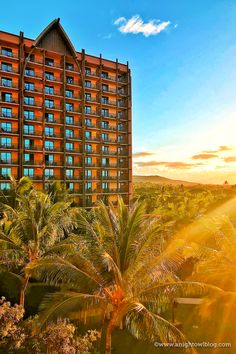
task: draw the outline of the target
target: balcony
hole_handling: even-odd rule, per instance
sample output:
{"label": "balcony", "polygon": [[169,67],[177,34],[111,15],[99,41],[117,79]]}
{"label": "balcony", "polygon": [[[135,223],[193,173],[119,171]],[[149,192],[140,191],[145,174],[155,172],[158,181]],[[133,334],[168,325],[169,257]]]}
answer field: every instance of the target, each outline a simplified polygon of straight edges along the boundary
{"label": "balcony", "polygon": [[45,161],[45,165],[48,166],[62,166],[62,163],[57,161]]}
{"label": "balcony", "polygon": [[0,111],[0,117],[2,118],[17,119],[18,119],[18,115],[9,113],[5,113]]}
{"label": "balcony", "polygon": [[117,180],[117,176],[102,176],[102,179],[105,180]]}
{"label": "balcony", "polygon": [[12,82],[11,83],[5,82],[0,82],[0,87],[2,87],[11,89],[14,88],[12,89],[17,89],[18,87],[18,85]]}
{"label": "balcony", "polygon": [[18,100],[17,99],[9,98],[11,99],[6,99],[2,97],[1,96],[0,101],[1,103],[6,104],[10,103],[13,104],[11,103],[16,104],[18,103]]}
{"label": "balcony", "polygon": [[10,176],[8,175],[0,175],[0,180],[10,180]]}
{"label": "balcony", "polygon": [[100,139],[99,137],[95,137],[91,136],[92,137],[86,137],[85,135],[85,140],[88,141],[98,141],[99,143]]}
{"label": "balcony", "polygon": [[99,99],[95,97],[85,97],[85,101],[88,102],[92,102],[99,103]]}
{"label": "balcony", "polygon": [[43,150],[43,146],[36,146],[33,145],[29,146],[24,146],[24,150],[35,151],[42,151]]}
{"label": "balcony", "polygon": [[0,55],[7,58],[11,58],[18,59],[18,55],[10,51],[2,50],[1,49]]}
{"label": "balcony", "polygon": [[102,81],[103,80],[117,81],[116,80],[116,76],[108,75],[101,74]]}
{"label": "balcony", "polygon": [[114,189],[110,188],[104,188],[103,190],[102,188],[102,193],[106,194],[107,193],[112,193],[110,194],[114,193],[117,193],[117,188],[112,188]]}
{"label": "balcony", "polygon": [[96,110],[92,110],[86,111],[85,109],[85,115],[92,115],[99,116],[99,114]]}
{"label": "balcony", "polygon": [[99,77],[98,73],[94,71],[89,71],[91,72],[87,71],[85,72],[85,76],[90,77]]}
{"label": "balcony", "polygon": [[11,150],[15,149],[18,149],[18,145],[14,144],[0,144],[0,148],[7,149],[13,149]]}
{"label": "balcony", "polygon": [[87,86],[85,83],[85,89],[89,89],[87,90],[92,89],[99,90],[99,89],[98,85],[94,84],[89,84],[91,85],[87,84]]}
{"label": "balcony", "polygon": [[62,148],[58,147],[50,146],[45,146],[45,151],[56,152],[62,152]]}
{"label": "balcony", "polygon": [[18,69],[17,69],[10,67],[3,67],[1,66],[0,70],[1,72],[14,73],[19,74]]}
{"label": "balcony", "polygon": [[66,180],[81,180],[82,179],[81,176],[72,176],[66,175]]}
{"label": "balcony", "polygon": [[42,137],[42,132],[28,131],[23,131],[23,135],[32,136],[38,136]]}
{"label": "balcony", "polygon": [[43,103],[38,101],[32,101],[24,100],[24,105],[28,106],[37,107],[42,107],[43,105]]}
{"label": "balcony", "polygon": [[117,117],[116,114],[112,113],[105,113],[101,112],[101,116],[104,118],[116,118]]}
{"label": "balcony", "polygon": [[102,92],[109,93],[116,93],[116,89],[114,88],[104,88],[103,86],[102,91]]}
{"label": "balcony", "polygon": [[42,165],[42,161],[38,161],[30,160],[28,161],[23,161],[23,165],[32,166],[38,165],[41,166]]}
{"label": "balcony", "polygon": [[5,134],[18,134],[18,129],[12,128],[10,130],[8,129],[0,128],[0,133]]}
{"label": "balcony", "polygon": [[7,160],[1,159],[0,162],[1,165],[13,165],[18,164],[18,160],[9,159]]}
{"label": "balcony", "polygon": [[105,156],[116,156],[117,155],[117,151],[101,151],[101,154]]}
{"label": "balcony", "polygon": [[85,188],[85,193],[89,194],[90,193],[95,193],[98,191],[94,188]]}
{"label": "balcony", "polygon": [[36,74],[33,72],[29,73],[31,72],[25,72],[24,75],[26,77],[37,79],[43,80],[42,79],[42,75]]}
{"label": "balcony", "polygon": [[27,121],[33,121],[38,122],[42,121],[42,117],[37,116],[31,117],[24,116],[24,119]]}
{"label": "balcony", "polygon": [[117,102],[113,100],[107,100],[109,101],[105,100],[103,100],[101,101],[102,105],[109,105],[116,106]]}

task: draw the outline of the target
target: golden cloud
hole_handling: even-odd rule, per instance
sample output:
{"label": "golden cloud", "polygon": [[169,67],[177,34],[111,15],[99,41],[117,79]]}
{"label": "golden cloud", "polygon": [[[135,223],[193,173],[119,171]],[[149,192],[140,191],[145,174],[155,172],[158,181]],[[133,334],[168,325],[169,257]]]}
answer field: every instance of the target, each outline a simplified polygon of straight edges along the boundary
{"label": "golden cloud", "polygon": [[236,156],[228,156],[230,157],[226,157],[222,160],[224,160],[224,162],[228,163],[232,162],[236,162]]}
{"label": "golden cloud", "polygon": [[192,159],[196,160],[197,159],[202,159],[202,160],[206,159],[217,158],[218,156],[218,155],[210,153],[201,153],[203,154],[199,154],[192,156]]}
{"label": "golden cloud", "polygon": [[155,155],[155,153],[151,152],[145,151],[143,152],[139,152],[133,153],[133,157],[135,158],[139,158]]}
{"label": "golden cloud", "polygon": [[142,162],[144,161],[136,162],[134,163],[139,167],[152,167],[163,166],[168,168],[177,169],[187,169],[201,165],[203,164],[199,163],[192,163],[178,162],[180,161],[174,162],[158,161],[154,161],[148,161]]}
{"label": "golden cloud", "polygon": [[203,151],[203,153],[212,154],[218,153],[226,151],[228,151],[232,150],[232,148],[227,146],[222,145],[224,146],[219,146],[219,149],[215,150],[209,150]]}

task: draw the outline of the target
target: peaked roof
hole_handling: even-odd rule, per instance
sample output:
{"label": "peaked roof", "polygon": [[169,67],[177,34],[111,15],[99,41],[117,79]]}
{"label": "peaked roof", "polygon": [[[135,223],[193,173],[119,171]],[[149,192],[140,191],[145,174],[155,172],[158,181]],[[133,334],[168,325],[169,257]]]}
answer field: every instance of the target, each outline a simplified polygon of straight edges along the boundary
{"label": "peaked roof", "polygon": [[69,38],[60,23],[60,18],[59,18],[52,21],[40,34],[36,39],[34,42],[34,46],[44,48],[53,51],[69,55],[76,57],[76,52]]}

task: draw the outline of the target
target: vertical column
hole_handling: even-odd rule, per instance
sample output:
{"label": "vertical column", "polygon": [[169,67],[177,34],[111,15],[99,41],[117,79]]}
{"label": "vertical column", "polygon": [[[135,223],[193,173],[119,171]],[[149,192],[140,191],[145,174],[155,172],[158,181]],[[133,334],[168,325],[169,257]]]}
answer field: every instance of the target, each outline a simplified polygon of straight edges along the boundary
{"label": "vertical column", "polygon": [[[99,91],[98,97],[99,101],[99,124],[98,122],[99,130],[99,161],[99,168],[98,172],[100,179],[99,177],[99,181],[100,187],[99,185],[100,193],[103,193],[102,192],[102,185],[103,181],[102,170],[102,160],[103,156],[102,151],[102,72],[103,68],[102,59],[102,54],[100,54],[99,68],[98,73],[99,77],[99,81],[98,85]],[[100,195],[100,199],[104,197],[103,196],[102,194]]]}
{"label": "vertical column", "polygon": [[66,100],[65,96],[66,84],[66,73],[65,69],[66,65],[66,58],[64,54],[63,59],[63,75],[62,73],[63,84],[62,89],[63,91],[62,96],[63,94],[62,109],[62,117],[59,118],[63,120],[63,133],[61,131],[61,134],[63,134],[62,149],[63,151],[63,162],[62,160],[63,166],[63,174],[62,172],[63,178],[63,182],[66,183],[66,117]]}
{"label": "vertical column", "polygon": [[46,52],[45,50],[41,50],[43,51],[43,61],[42,86],[42,138],[42,145],[43,143],[42,150],[42,154],[43,158],[42,165],[42,179],[43,189],[45,189],[45,167],[46,169],[45,162],[45,62]]}
{"label": "vertical column", "polygon": [[127,67],[128,73],[127,71],[128,81],[128,93],[127,91],[128,97],[128,103],[127,101],[128,107],[128,154],[128,176],[129,180],[128,182],[129,184],[128,193],[129,191],[128,200],[129,205],[131,200],[132,194],[132,94],[131,77],[131,73],[129,68],[129,64],[127,61]]}
{"label": "vertical column", "polygon": [[119,185],[119,151],[119,146],[120,146],[118,141],[118,137],[119,133],[118,128],[119,124],[118,126],[118,59],[116,59],[116,136],[117,134],[116,138],[117,142],[116,146],[117,150],[117,167],[116,172],[117,176],[116,180],[117,184],[117,196],[118,198],[119,189],[118,191]]}
{"label": "vertical column", "polygon": [[19,74],[18,91],[19,89],[18,98],[19,105],[18,118],[19,138],[18,147],[18,163],[19,161],[18,170],[18,179],[22,178],[23,172],[23,160],[24,156],[23,149],[24,145],[23,136],[24,112],[24,74],[26,62],[25,63],[24,46],[24,33],[20,31],[19,44]]}
{"label": "vertical column", "polygon": [[84,81],[85,73],[85,51],[86,50],[82,49],[81,58],[82,59],[81,64],[81,74],[82,94],[82,99],[81,101],[82,105],[81,109],[82,125],[82,194],[83,192],[82,201],[82,206],[85,207],[86,205],[85,185],[85,138],[85,79]]}

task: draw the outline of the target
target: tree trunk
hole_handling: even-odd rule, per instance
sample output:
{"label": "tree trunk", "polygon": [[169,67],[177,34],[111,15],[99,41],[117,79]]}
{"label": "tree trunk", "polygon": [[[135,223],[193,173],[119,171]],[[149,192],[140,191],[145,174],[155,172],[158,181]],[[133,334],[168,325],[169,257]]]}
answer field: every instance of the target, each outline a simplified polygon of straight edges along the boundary
{"label": "tree trunk", "polygon": [[111,319],[108,324],[106,332],[106,337],[105,350],[105,354],[111,354],[111,343],[112,333],[114,326],[113,319]]}
{"label": "tree trunk", "polygon": [[20,292],[20,304],[24,309],[25,299],[25,291],[28,285],[29,280],[30,276],[29,275],[25,275],[24,279],[23,280]]}

